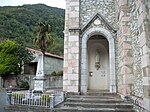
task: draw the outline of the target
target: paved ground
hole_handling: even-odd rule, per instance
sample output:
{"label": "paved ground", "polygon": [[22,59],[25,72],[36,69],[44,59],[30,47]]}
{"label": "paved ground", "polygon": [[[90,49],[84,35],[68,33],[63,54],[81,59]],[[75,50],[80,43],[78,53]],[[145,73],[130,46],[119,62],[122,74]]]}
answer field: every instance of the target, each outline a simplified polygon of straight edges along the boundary
{"label": "paved ground", "polygon": [[0,112],[5,112],[4,107],[4,106],[8,105],[8,97],[6,92],[0,92]]}

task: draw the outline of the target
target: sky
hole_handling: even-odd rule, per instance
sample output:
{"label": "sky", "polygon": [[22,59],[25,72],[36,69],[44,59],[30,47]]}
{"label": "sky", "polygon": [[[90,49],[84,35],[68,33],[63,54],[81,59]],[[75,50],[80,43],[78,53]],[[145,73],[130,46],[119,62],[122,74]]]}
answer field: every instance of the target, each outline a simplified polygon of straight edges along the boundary
{"label": "sky", "polygon": [[26,4],[35,4],[40,3],[45,4],[49,6],[61,8],[65,9],[65,0],[0,0],[0,6],[16,6]]}

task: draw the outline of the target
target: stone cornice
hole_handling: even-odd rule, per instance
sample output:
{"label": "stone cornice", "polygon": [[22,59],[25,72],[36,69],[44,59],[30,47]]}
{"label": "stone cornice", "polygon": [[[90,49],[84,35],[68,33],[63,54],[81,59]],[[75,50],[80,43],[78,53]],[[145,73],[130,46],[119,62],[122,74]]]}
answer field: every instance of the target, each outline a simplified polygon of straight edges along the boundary
{"label": "stone cornice", "polygon": [[80,32],[82,30],[79,28],[71,28],[70,27],[69,32]]}

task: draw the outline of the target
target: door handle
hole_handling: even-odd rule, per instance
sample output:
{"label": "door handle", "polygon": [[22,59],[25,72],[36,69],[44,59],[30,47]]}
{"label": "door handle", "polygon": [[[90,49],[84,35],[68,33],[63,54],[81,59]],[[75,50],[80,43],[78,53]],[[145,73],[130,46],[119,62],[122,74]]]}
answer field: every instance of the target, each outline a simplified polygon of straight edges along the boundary
{"label": "door handle", "polygon": [[92,77],[93,76],[93,72],[89,72],[89,76]]}

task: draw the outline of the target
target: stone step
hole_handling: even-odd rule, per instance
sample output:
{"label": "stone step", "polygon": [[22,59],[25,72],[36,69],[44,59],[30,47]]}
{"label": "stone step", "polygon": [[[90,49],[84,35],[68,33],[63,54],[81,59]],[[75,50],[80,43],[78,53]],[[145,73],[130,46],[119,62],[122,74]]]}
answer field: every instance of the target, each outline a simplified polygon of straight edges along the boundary
{"label": "stone step", "polygon": [[73,94],[67,94],[67,96],[65,101],[62,105],[57,108],[56,107],[57,112],[135,112],[131,103],[123,101],[120,97],[120,96],[114,93],[101,92],[88,92],[88,93],[83,95]]}
{"label": "stone step", "polygon": [[101,96],[117,96],[117,94],[116,93],[104,92],[87,92],[86,95]]}
{"label": "stone step", "polygon": [[105,92],[101,92],[103,91],[99,92],[87,92],[86,94],[82,94],[80,95],[80,93],[75,93],[69,92],[67,93],[67,97],[77,96],[102,96],[100,97],[105,96],[114,96],[112,97],[117,96],[119,95],[115,93]]}
{"label": "stone step", "polygon": [[87,95],[73,95],[69,97],[66,98],[86,98],[99,99],[113,99],[120,98],[120,96],[114,96],[116,97],[112,96],[101,96]]}
{"label": "stone step", "polygon": [[120,103],[125,102],[123,100],[119,99],[99,99],[85,98],[77,98],[79,99],[75,98],[68,98],[67,97],[66,102],[85,102],[98,103]]}
{"label": "stone step", "polygon": [[118,108],[127,109],[125,108],[132,109],[133,107],[133,105],[132,104],[122,103],[91,103],[77,102],[66,102],[65,101],[64,106],[73,107],[77,107],[92,108]]}
{"label": "stone step", "polygon": [[59,108],[54,109],[57,111],[55,112],[135,112],[135,110],[131,109],[125,109],[111,108],[89,108],[75,107],[67,107],[63,106],[65,107]]}

